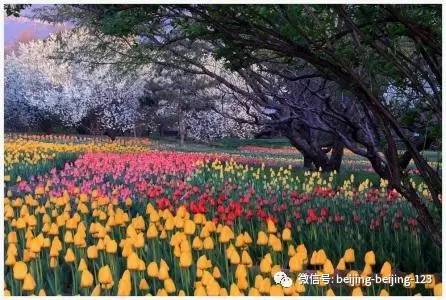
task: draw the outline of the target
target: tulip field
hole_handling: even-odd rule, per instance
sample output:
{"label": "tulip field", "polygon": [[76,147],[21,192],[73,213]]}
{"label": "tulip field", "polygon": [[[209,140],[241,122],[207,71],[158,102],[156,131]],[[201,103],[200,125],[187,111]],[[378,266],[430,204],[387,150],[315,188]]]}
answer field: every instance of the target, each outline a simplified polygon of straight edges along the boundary
{"label": "tulip field", "polygon": [[[248,295],[253,296],[310,295],[314,296],[337,295],[401,296],[441,294],[441,252],[421,230],[412,206],[394,190],[389,189],[385,180],[372,180],[349,169],[327,174],[302,170],[302,164],[296,159],[274,159],[275,151],[268,151],[268,158],[249,156],[259,147],[244,147],[238,154],[221,152],[188,152],[155,148],[147,138],[117,138],[114,142],[107,138],[60,135],[10,135],[5,138],[4,211],[5,295],[81,295],[110,296],[178,295],[203,296]],[[347,278],[403,278],[407,284],[371,283],[305,282],[309,278],[332,278],[336,276]],[[275,282],[273,276],[281,270],[292,279],[293,284],[287,288]],[[429,205],[431,200],[428,190],[413,176],[412,183]],[[292,150],[287,148],[279,151],[287,155]]]}

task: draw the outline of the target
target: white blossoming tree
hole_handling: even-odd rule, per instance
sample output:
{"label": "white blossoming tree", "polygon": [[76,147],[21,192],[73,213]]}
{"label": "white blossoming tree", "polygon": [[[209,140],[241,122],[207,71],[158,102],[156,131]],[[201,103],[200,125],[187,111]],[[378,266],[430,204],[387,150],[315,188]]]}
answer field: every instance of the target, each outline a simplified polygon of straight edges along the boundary
{"label": "white blossoming tree", "polygon": [[66,61],[59,59],[62,46],[75,47],[87,42],[93,43],[94,41],[84,29],[70,32],[63,32],[57,35],[53,35],[45,40],[38,40],[20,45],[18,51],[6,57],[6,90],[5,97],[6,107],[18,111],[24,111],[18,106],[23,105],[34,108],[49,115],[58,116],[63,124],[68,127],[74,127],[83,126],[89,133],[95,133],[110,129],[123,132],[133,129],[135,121],[138,117],[139,99],[142,95],[145,78],[138,72],[120,72],[115,65],[106,63],[90,68],[87,56],[77,61]]}

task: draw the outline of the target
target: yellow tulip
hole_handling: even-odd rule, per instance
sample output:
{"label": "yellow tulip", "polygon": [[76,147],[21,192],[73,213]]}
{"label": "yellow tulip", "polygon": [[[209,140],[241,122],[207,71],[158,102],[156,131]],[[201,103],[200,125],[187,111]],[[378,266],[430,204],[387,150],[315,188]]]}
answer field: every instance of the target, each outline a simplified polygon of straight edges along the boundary
{"label": "yellow tulip", "polygon": [[434,287],[433,292],[434,296],[442,296],[442,283],[437,283]]}
{"label": "yellow tulip", "polygon": [[392,272],[391,266],[389,262],[386,261],[383,265],[380,272],[381,276],[386,277],[387,277],[391,276]]}
{"label": "yellow tulip", "polygon": [[274,223],[271,219],[268,219],[267,222],[267,229],[268,233],[276,233],[277,231],[277,229]]}
{"label": "yellow tulip", "polygon": [[187,268],[191,266],[192,264],[192,256],[191,252],[182,252],[180,256],[180,267],[185,268]]}
{"label": "yellow tulip", "polygon": [[192,249],[190,244],[188,240],[186,239],[185,239],[180,242],[180,252],[191,252]]}
{"label": "yellow tulip", "polygon": [[243,296],[243,295],[235,283],[232,283],[230,287],[230,290],[229,295],[232,296]]}
{"label": "yellow tulip", "polygon": [[203,243],[201,239],[197,236],[193,239],[192,246],[192,248],[195,250],[202,250],[203,248]]}
{"label": "yellow tulip", "polygon": [[164,289],[165,289],[167,293],[172,294],[170,293],[175,293],[176,291],[176,289],[175,284],[171,278],[167,278],[169,279],[164,280]]}
{"label": "yellow tulip", "polygon": [[237,286],[239,289],[240,290],[246,290],[249,286],[249,284],[246,277],[239,277],[241,278],[237,278]]}
{"label": "yellow tulip", "polygon": [[252,287],[249,289],[248,296],[261,296],[260,292],[258,291],[259,290],[253,287]]}
{"label": "yellow tulip", "polygon": [[303,269],[303,261],[301,256],[297,253],[289,259],[289,267],[291,272],[301,272]]}
{"label": "yellow tulip", "polygon": [[260,271],[263,273],[269,273],[271,270],[271,262],[265,258],[263,258],[260,263]]}
{"label": "yellow tulip", "polygon": [[117,252],[117,244],[115,240],[108,240],[105,245],[105,251],[108,253],[113,254]]}
{"label": "yellow tulip", "polygon": [[336,269],[340,271],[345,271],[346,269],[344,258],[341,258],[339,261],[337,266]]}
{"label": "yellow tulip", "polygon": [[91,296],[100,296],[101,292],[101,289],[100,284],[97,284],[93,290],[91,294]]}
{"label": "yellow tulip", "polygon": [[254,286],[256,289],[260,289],[261,286],[263,281],[263,276],[259,274],[257,275],[256,276],[254,282]]}
{"label": "yellow tulip", "polygon": [[11,266],[15,265],[16,261],[16,259],[14,255],[8,255],[6,259],[5,264],[7,266]]}
{"label": "yellow tulip", "polygon": [[197,286],[194,291],[194,296],[207,296],[207,294],[205,288],[201,285],[199,286]]}
{"label": "yellow tulip", "polygon": [[235,272],[235,277],[238,278],[246,277],[248,274],[247,270],[245,266],[241,264],[242,265],[238,265]]}
{"label": "yellow tulip", "polygon": [[272,234],[270,234],[269,240],[269,244],[272,248],[274,252],[281,252],[282,250],[282,244],[281,240],[274,235]]}
{"label": "yellow tulip", "polygon": [[368,251],[365,255],[365,263],[371,266],[374,266],[376,263],[375,255],[373,251]]}
{"label": "yellow tulip", "polygon": [[387,290],[386,289],[382,289],[379,294],[379,296],[389,296],[389,294]]}
{"label": "yellow tulip", "polygon": [[24,280],[27,274],[28,270],[26,263],[22,262],[23,261],[19,261],[15,263],[13,269],[13,275],[14,279],[19,280]]}
{"label": "yellow tulip", "polygon": [[207,250],[211,250],[214,249],[214,243],[211,237],[210,238],[209,236],[205,238],[203,242],[203,248]]}
{"label": "yellow tulip", "polygon": [[43,239],[38,238],[34,238],[31,240],[30,247],[30,251],[34,253],[38,253],[40,252],[43,245]]}
{"label": "yellow tulip", "polygon": [[142,290],[148,290],[149,288],[149,286],[145,278],[142,278],[140,281],[139,285],[139,289]]}
{"label": "yellow tulip", "polygon": [[169,272],[168,274],[169,268],[162,258],[161,260],[158,273],[158,279],[160,280],[164,280],[168,278],[169,278]]}
{"label": "yellow tulip", "polygon": [[213,269],[213,271],[212,275],[214,278],[219,279],[221,276],[221,274],[219,269],[216,265]]}
{"label": "yellow tulip", "polygon": [[67,231],[64,237],[64,242],[68,244],[71,243],[73,243],[73,236],[71,231]]}
{"label": "yellow tulip", "polygon": [[245,231],[243,235],[244,239],[244,243],[248,245],[252,243],[252,239],[248,232]]}
{"label": "yellow tulip", "polygon": [[222,229],[220,233],[219,240],[222,243],[227,243],[232,239],[234,238],[234,234],[231,228],[226,225],[222,228]]}
{"label": "yellow tulip", "polygon": [[229,259],[231,263],[231,264],[236,265],[238,265],[241,261],[240,255],[239,255],[237,251],[233,251],[230,256]]}
{"label": "yellow tulip", "polygon": [[275,274],[282,271],[282,269],[280,265],[276,265],[272,266],[272,267],[270,272],[272,277],[274,277]]}
{"label": "yellow tulip", "polygon": [[198,268],[197,273],[197,277],[199,277],[198,271],[201,271],[201,280],[200,282],[204,285],[202,286],[207,286],[209,284],[213,281],[215,281],[215,280],[211,274],[206,270],[199,270]]}
{"label": "yellow tulip", "polygon": [[212,280],[206,287],[206,294],[209,296],[219,296],[220,294],[220,286],[216,280]]}
{"label": "yellow tulip", "polygon": [[39,296],[46,296],[46,293],[44,289],[40,289],[38,295]]}
{"label": "yellow tulip", "polygon": [[260,284],[260,285],[259,289],[260,293],[267,294],[270,292],[271,285],[271,281],[270,278],[264,278]]}
{"label": "yellow tulip", "polygon": [[23,218],[19,218],[16,220],[16,224],[15,225],[17,229],[24,229],[26,227],[26,223],[24,219]]}
{"label": "yellow tulip", "polygon": [[193,235],[195,232],[196,225],[195,224],[192,220],[187,220],[184,222],[184,226],[183,226],[185,234],[189,235]]}
{"label": "yellow tulip", "polygon": [[270,289],[269,294],[270,292],[270,296],[284,296],[284,294],[282,286],[281,286],[277,284],[276,284],[270,287]]}
{"label": "yellow tulip", "polygon": [[143,248],[145,244],[145,241],[143,233],[139,233],[134,237],[132,243],[133,241],[133,247],[135,247],[137,249]]}
{"label": "yellow tulip", "polygon": [[158,267],[156,262],[151,262],[147,267],[147,273],[149,277],[157,277],[158,275]]}
{"label": "yellow tulip", "polygon": [[196,276],[197,278],[201,278],[203,275],[204,271],[201,269],[197,269],[196,272]]}
{"label": "yellow tulip", "polygon": [[99,239],[97,244],[96,246],[97,250],[101,251],[105,249],[105,244],[103,239]]}
{"label": "yellow tulip", "polygon": [[18,250],[16,244],[9,244],[8,247],[7,252],[7,256],[9,256],[16,257],[18,254]]}
{"label": "yellow tulip", "polygon": [[332,275],[334,272],[334,268],[332,263],[328,258],[323,265],[323,269],[322,271],[323,273]]}
{"label": "yellow tulip", "polygon": [[71,263],[75,261],[76,258],[74,253],[71,248],[68,248],[66,252],[66,254],[64,258],[67,263]]}
{"label": "yellow tulip", "polygon": [[310,264],[313,265],[323,265],[327,259],[325,252],[323,249],[321,249],[317,251],[313,251],[313,253],[310,260]]}
{"label": "yellow tulip", "polygon": [[352,292],[352,296],[363,296],[363,295],[362,291],[360,287],[355,287]]}
{"label": "yellow tulip", "polygon": [[8,244],[14,244],[18,242],[17,235],[18,234],[14,231],[10,231],[12,232],[9,232],[7,238]]}
{"label": "yellow tulip", "polygon": [[55,257],[50,257],[50,267],[53,268],[57,267],[58,263],[58,259]]}
{"label": "yellow tulip", "polygon": [[130,270],[135,271],[139,269],[139,262],[140,260],[138,256],[135,252],[132,252],[127,258],[127,269]]}
{"label": "yellow tulip", "polygon": [[430,281],[425,283],[425,288],[428,289],[433,289],[435,287],[436,281],[434,276],[432,275],[427,275],[425,276],[430,276],[431,281],[430,279]]}
{"label": "yellow tulip", "polygon": [[304,293],[305,291],[305,285],[303,284],[298,280],[297,279],[294,285],[294,288],[297,293],[300,294]]}
{"label": "yellow tulip", "polygon": [[134,251],[133,252],[133,247],[131,243],[130,241],[130,243],[126,242],[127,243],[124,243],[122,251],[122,256],[125,257],[129,257]]}
{"label": "yellow tulip", "polygon": [[198,269],[203,270],[207,268],[207,259],[206,255],[203,255],[199,257],[196,264]]}
{"label": "yellow tulip", "polygon": [[222,288],[224,287],[220,288],[220,291],[219,296],[228,296],[228,290],[227,292],[226,288]]}
{"label": "yellow tulip", "polygon": [[235,246],[239,248],[244,246],[245,244],[244,240],[244,236],[243,234],[239,234],[236,238],[235,242]]}
{"label": "yellow tulip", "polygon": [[103,266],[99,269],[98,278],[99,281],[103,286],[111,284],[112,286],[113,282],[113,279],[111,271],[109,266],[108,265],[104,265],[106,266]]}
{"label": "yellow tulip", "polygon": [[370,276],[373,272],[373,271],[370,265],[366,264],[364,267],[364,268],[361,274],[362,277],[366,277]]}
{"label": "yellow tulip", "polygon": [[249,253],[245,250],[243,250],[242,254],[241,263],[248,266],[249,267],[251,267],[253,264],[252,258],[250,257]]}
{"label": "yellow tulip", "polygon": [[265,232],[261,231],[258,232],[257,245],[267,245],[268,243],[268,237]]}
{"label": "yellow tulip", "polygon": [[345,263],[352,263],[356,260],[355,259],[354,249],[350,248],[346,250],[344,254],[344,259]]}
{"label": "yellow tulip", "polygon": [[87,267],[87,265],[85,261],[84,258],[81,258],[81,259],[78,266],[78,271],[81,271],[89,269]]}
{"label": "yellow tulip", "polygon": [[356,270],[350,270],[347,274],[346,276],[350,278],[349,286],[360,286],[360,283],[353,280],[359,277],[359,272]]}
{"label": "yellow tulip", "polygon": [[158,231],[154,223],[151,223],[149,226],[148,230],[147,231],[147,235],[146,233],[147,238],[152,239],[156,238],[157,236],[158,238]]}
{"label": "yellow tulip", "polygon": [[93,284],[94,279],[92,274],[86,269],[84,269],[81,274],[81,278],[80,287],[83,288],[87,288],[92,286]]}
{"label": "yellow tulip", "polygon": [[23,283],[22,290],[27,291],[33,291],[35,289],[36,285],[36,284],[33,277],[30,273],[27,273],[24,279]]}
{"label": "yellow tulip", "polygon": [[87,247],[87,257],[90,259],[96,259],[98,256],[98,250],[96,246],[94,245]]}
{"label": "yellow tulip", "polygon": [[282,233],[282,240],[285,241],[291,241],[292,237],[292,234],[290,229],[289,228],[285,228]]}
{"label": "yellow tulip", "polygon": [[125,270],[121,278],[118,283],[118,288],[117,295],[120,296],[129,296],[131,293],[132,288],[132,284],[129,270]]}

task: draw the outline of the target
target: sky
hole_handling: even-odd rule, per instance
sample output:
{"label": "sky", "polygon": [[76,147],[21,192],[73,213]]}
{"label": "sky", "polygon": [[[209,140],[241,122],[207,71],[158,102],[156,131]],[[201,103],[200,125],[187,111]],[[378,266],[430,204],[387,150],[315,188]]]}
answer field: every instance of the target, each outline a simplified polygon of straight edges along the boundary
{"label": "sky", "polygon": [[41,22],[37,20],[33,20],[27,17],[30,15],[32,8],[37,7],[43,5],[32,5],[32,6],[22,11],[20,17],[14,17],[10,16],[5,18],[4,29],[4,34],[5,52],[6,54],[10,52],[16,48],[18,43],[22,42],[26,42],[35,39],[44,39],[52,33],[56,32],[62,29],[64,27]]}

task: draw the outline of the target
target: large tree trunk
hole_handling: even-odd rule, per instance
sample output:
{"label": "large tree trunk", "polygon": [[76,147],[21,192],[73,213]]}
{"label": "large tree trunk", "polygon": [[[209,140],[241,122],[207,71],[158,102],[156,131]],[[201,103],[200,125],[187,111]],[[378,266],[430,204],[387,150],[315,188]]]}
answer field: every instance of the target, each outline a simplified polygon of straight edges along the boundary
{"label": "large tree trunk", "polygon": [[332,170],[334,170],[339,171],[342,163],[344,149],[344,145],[343,144],[339,142],[335,142],[331,152],[331,155],[329,163]]}
{"label": "large tree trunk", "polygon": [[326,152],[323,148],[325,148],[327,143],[308,143],[305,139],[301,137],[300,133],[292,129],[287,131],[286,135],[292,145],[300,152],[301,152],[304,158],[304,168],[311,170],[318,170],[320,169],[325,172],[329,172],[335,170],[339,171],[342,161],[343,156],[343,152],[344,146],[340,143],[335,143],[332,147],[332,151],[330,159]]}

